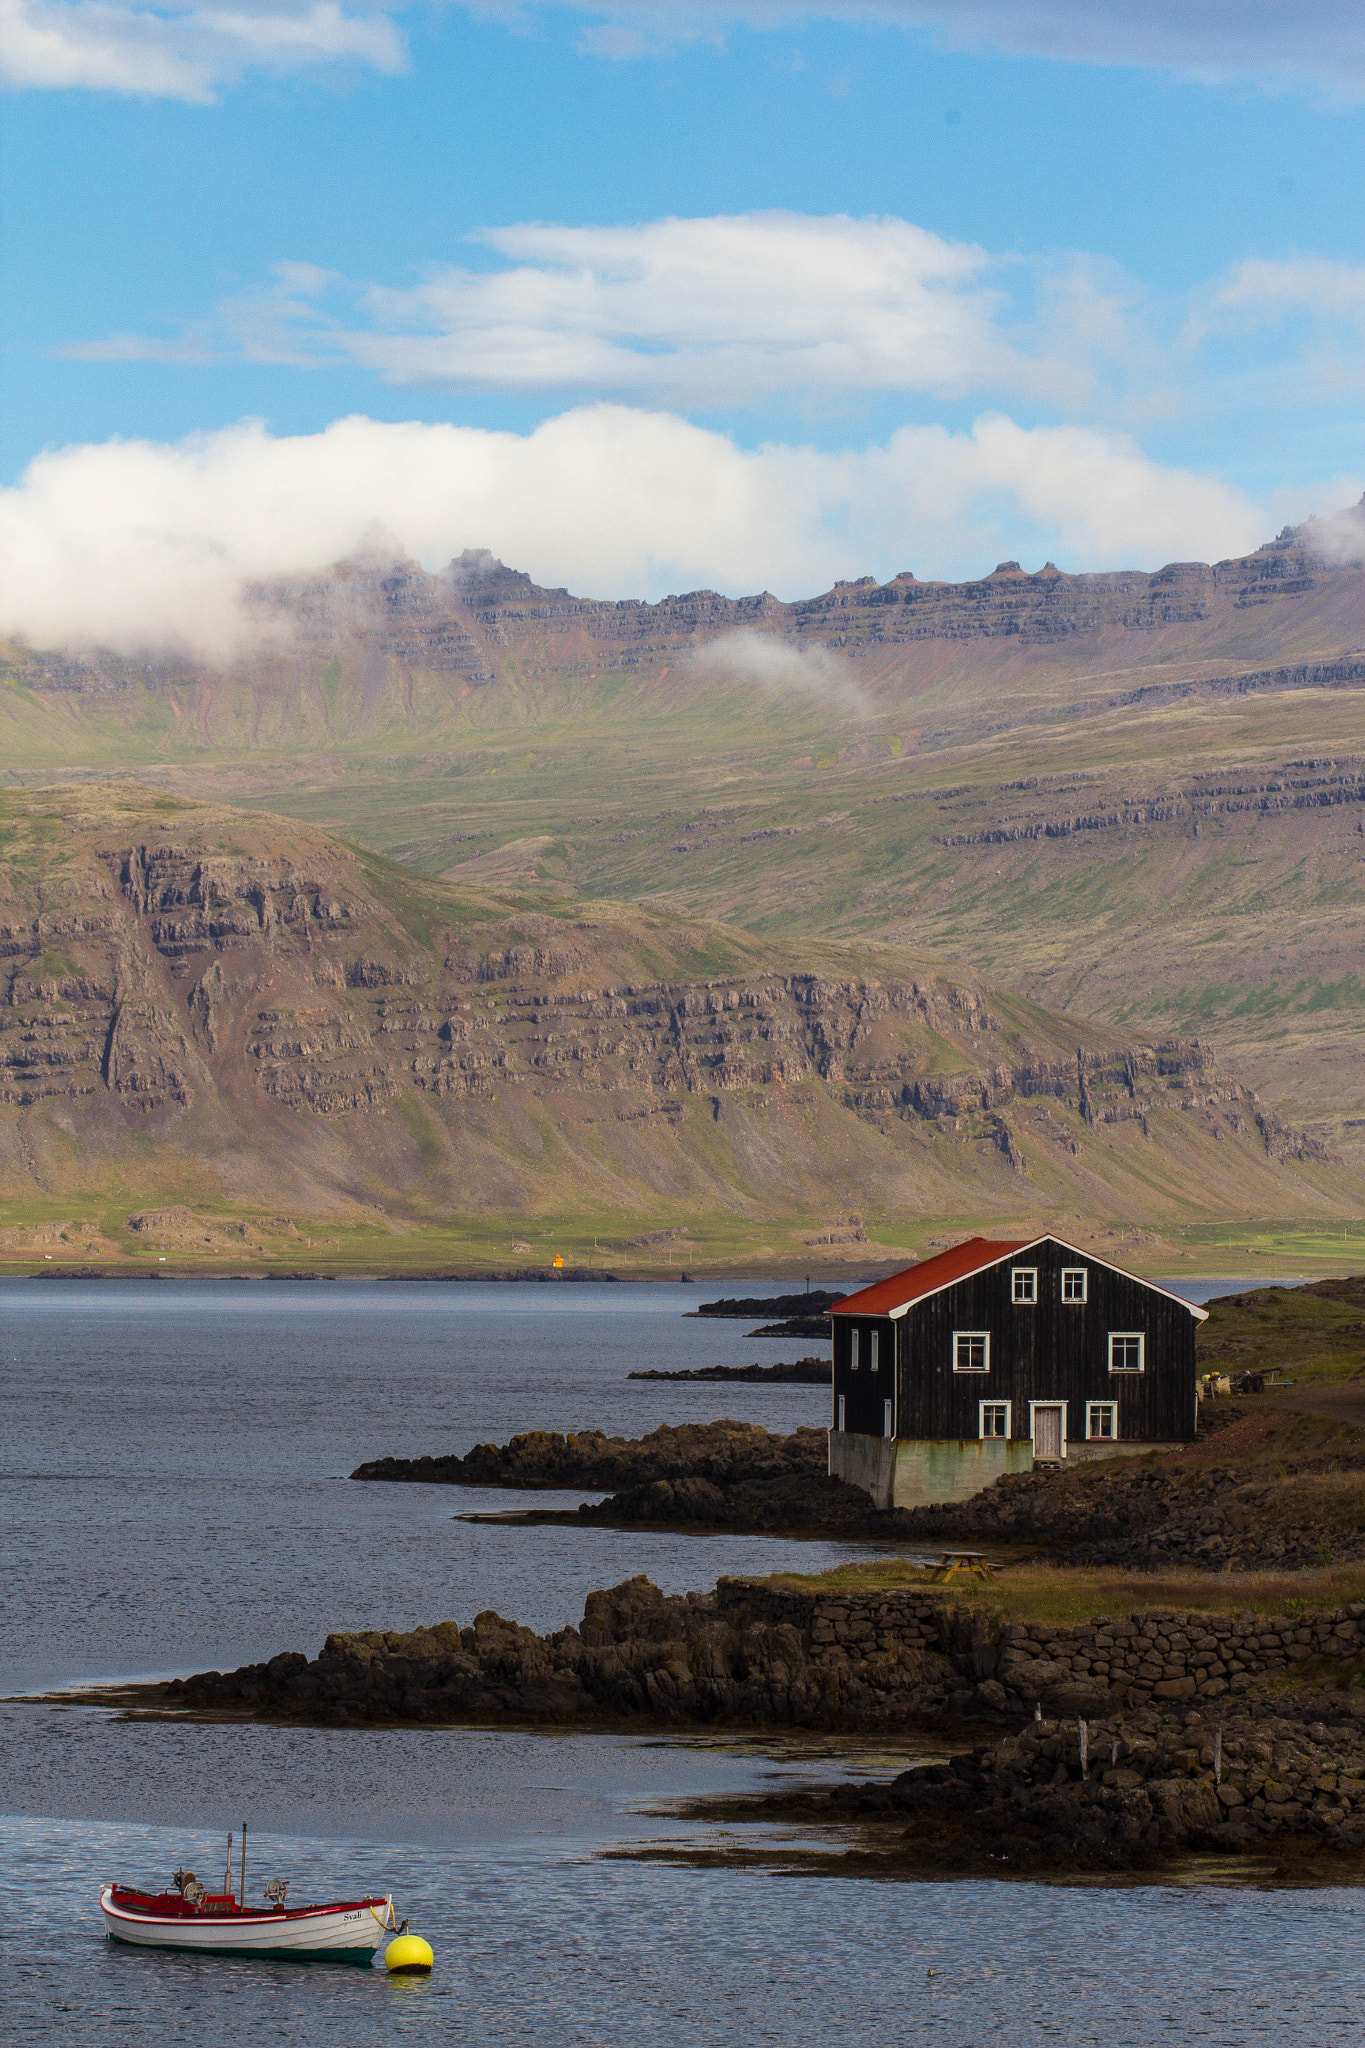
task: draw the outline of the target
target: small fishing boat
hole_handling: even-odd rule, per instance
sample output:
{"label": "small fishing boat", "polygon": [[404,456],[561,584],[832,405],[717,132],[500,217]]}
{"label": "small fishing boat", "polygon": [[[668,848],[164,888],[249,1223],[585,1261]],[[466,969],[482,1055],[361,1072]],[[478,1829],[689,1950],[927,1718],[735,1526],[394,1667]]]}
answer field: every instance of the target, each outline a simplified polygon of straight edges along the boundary
{"label": "small fishing boat", "polygon": [[221,1891],[209,1892],[191,1870],[176,1870],[172,1888],[154,1894],[128,1885],[108,1884],[101,1888],[100,1903],[109,1937],[133,1945],[232,1955],[370,1964],[384,1936],[400,1933],[389,1893],[324,1904],[287,1905],[288,1880],[271,1879],[264,1888],[262,1908],[246,1904],[245,1833],[243,1829],[240,1897],[232,1884],[232,1836],[228,1837],[228,1868]]}

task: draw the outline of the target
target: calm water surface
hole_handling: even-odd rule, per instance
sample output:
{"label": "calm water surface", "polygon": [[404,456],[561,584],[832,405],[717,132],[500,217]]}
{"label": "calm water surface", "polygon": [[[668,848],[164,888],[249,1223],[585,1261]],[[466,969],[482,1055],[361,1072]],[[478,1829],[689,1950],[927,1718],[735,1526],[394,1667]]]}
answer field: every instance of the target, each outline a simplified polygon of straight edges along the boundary
{"label": "calm water surface", "polygon": [[[573,2044],[1035,2043],[1347,2044],[1365,2023],[1361,1896],[1352,1892],[869,1883],[801,1868],[715,1870],[617,1859],[618,1848],[714,1840],[673,1810],[687,1795],[900,1767],[913,1752],[890,1742],[879,1756],[840,1743],[680,1742],[512,1731],[323,1731],[126,1723],[90,1709],[0,1706],[0,1877],[7,1931],[2,2037],[23,2044],[207,2042]],[[578,1617],[585,1593],[642,1569],[670,1590],[709,1585],[721,1571],[830,1564],[855,1546],[586,1530],[477,1528],[450,1520],[457,1508],[509,1505],[507,1495],[348,1483],[342,1476],[365,1456],[457,1448],[535,1426],[625,1433],[727,1413],[784,1428],[825,1420],[822,1389],[628,1383],[628,1369],[793,1356],[789,1346],[747,1342],[744,1325],[684,1321],[679,1311],[714,1287],[0,1283],[5,1691],[118,1674],[194,1669],[318,1644],[332,1626],[405,1626],[494,1606],[540,1628]],[[211,1874],[243,1813],[252,1824],[251,1879],[288,1875],[296,1898],[389,1888],[437,1948],[438,1972],[424,1984],[357,1970],[138,1954],[104,1941],[94,1901],[102,1877],[161,1882],[181,1860]]]}

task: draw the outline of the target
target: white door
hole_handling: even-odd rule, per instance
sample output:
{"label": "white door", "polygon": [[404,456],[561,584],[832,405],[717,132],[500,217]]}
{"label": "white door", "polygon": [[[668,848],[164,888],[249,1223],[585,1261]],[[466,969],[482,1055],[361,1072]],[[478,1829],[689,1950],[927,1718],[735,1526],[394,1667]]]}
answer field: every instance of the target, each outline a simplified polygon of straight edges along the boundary
{"label": "white door", "polygon": [[1059,1460],[1062,1456],[1062,1430],[1063,1410],[1060,1404],[1036,1404],[1033,1409],[1033,1448],[1035,1458],[1043,1460]]}

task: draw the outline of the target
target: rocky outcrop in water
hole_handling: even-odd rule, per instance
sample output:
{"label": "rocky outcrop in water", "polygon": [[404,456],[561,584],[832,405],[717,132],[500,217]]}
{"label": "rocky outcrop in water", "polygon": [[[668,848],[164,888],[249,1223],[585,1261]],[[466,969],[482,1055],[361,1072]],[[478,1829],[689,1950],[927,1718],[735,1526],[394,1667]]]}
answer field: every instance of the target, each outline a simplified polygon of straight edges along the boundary
{"label": "rocky outcrop in water", "polygon": [[452,1622],[407,1633],[349,1633],[330,1636],[316,1660],[292,1652],[230,1674],[208,1673],[166,1685],[157,1695],[169,1707],[338,1724],[504,1718],[563,1721],[594,1719],[884,1727],[943,1705],[952,1673],[930,1646],[931,1630],[906,1628],[874,1663],[812,1650],[795,1618],[755,1619],[739,1594],[667,1596],[642,1577],[588,1597],[581,1625],[542,1636],[488,1611],[464,1629]]}
{"label": "rocky outcrop in water", "polygon": [[886,1541],[902,1540],[912,1533],[908,1515],[876,1508],[864,1490],[827,1474],[807,1471],[789,1475],[713,1481],[699,1476],[656,1480],[617,1491],[598,1504],[583,1504],[576,1513],[579,1521],[619,1527],[667,1527],[692,1524],[720,1532],[837,1536]]}
{"label": "rocky outcrop in water", "polygon": [[628,1717],[823,1727],[895,1728],[908,1716],[947,1713],[969,1722],[1043,1713],[1053,1718],[1196,1712],[1224,1716],[1266,1684],[1304,1670],[1332,1673],[1343,1686],[1359,1668],[1365,1644],[1365,1603],[1302,1616],[1154,1610],[1063,1625],[1008,1619],[995,1607],[924,1588],[805,1588],[762,1580],[722,1579],[710,1595],[666,1596],[642,1576],[588,1598],[581,1625],[541,1636],[492,1612],[409,1632],[350,1632],[331,1635],[315,1660],[293,1651],[225,1675],[213,1671],[150,1690],[165,1705],[327,1721]]}
{"label": "rocky outcrop in water", "polygon": [[[829,1790],[697,1806],[697,1816],[847,1828],[850,1823],[874,1823],[882,1872],[1015,1876],[1035,1872],[1150,1871],[1187,1852],[1298,1854],[1280,1874],[1331,1877],[1332,1871],[1304,1861],[1319,1850],[1337,1858],[1365,1850],[1365,1694],[1307,1693],[1290,1698],[1245,1700],[1215,1713],[1147,1709],[1088,1721],[1044,1719],[950,1761],[908,1769],[886,1784],[851,1783]],[[889,1828],[904,1828],[899,1842],[886,1842]]]}
{"label": "rocky outcrop in water", "polygon": [[757,1363],[739,1367],[715,1366],[682,1370],[641,1370],[627,1374],[627,1379],[681,1382],[793,1384],[830,1384],[832,1377],[832,1367],[829,1358],[811,1356],[789,1362],[764,1366]]}
{"label": "rocky outcrop in water", "polygon": [[[988,1607],[916,1590],[805,1589],[749,1580],[721,1580],[713,1594],[667,1597],[642,1577],[588,1598],[581,1625],[540,1636],[493,1613],[410,1632],[354,1632],[330,1636],[317,1659],[288,1651],[262,1664],[131,1691],[142,1709],[340,1726],[507,1721],[793,1727],[875,1732],[931,1721],[942,1736],[975,1726],[979,1742],[971,1752],[894,1778],[728,1803],[726,1817],[822,1824],[877,1823],[881,1866],[1008,1874],[1029,1869],[1148,1868],[1181,1849],[1240,1851],[1271,1843],[1348,1850],[1365,1848],[1365,1692],[1350,1683],[1365,1646],[1365,1602],[1310,1616],[1155,1611],[1064,1626],[1009,1621]],[[982,1722],[1002,1731],[980,1744]]]}
{"label": "rocky outcrop in water", "polygon": [[366,1461],[351,1474],[352,1479],[410,1481],[474,1486],[564,1490],[577,1487],[594,1490],[677,1480],[703,1481],[718,1486],[743,1480],[762,1482],[826,1474],[828,1437],[824,1429],[802,1428],[789,1435],[774,1435],[758,1425],[723,1420],[704,1424],[663,1425],[641,1439],[612,1438],[597,1430],[564,1434],[539,1430],[514,1437],[507,1445],[479,1444],[466,1454]]}

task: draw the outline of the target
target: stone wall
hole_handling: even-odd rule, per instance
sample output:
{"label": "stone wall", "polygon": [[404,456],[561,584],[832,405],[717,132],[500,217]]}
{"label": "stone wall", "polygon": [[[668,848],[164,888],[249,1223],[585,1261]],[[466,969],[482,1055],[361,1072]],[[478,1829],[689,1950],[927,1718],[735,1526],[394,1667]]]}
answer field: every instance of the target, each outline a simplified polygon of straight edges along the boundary
{"label": "stone wall", "polygon": [[982,1705],[996,1711],[1030,1711],[1036,1703],[1052,1713],[1096,1713],[1157,1702],[1214,1701],[1311,1658],[1365,1659],[1365,1602],[1310,1617],[1268,1616],[1245,1611],[1229,1616],[1156,1609],[1124,1619],[1098,1618],[1060,1627],[1005,1619],[983,1607],[918,1588],[851,1592],[809,1592],[756,1580],[722,1579],[716,1589],[721,1608],[747,1608],[751,1622],[791,1625],[803,1633],[811,1656],[856,1659],[913,1649],[945,1655],[961,1683],[952,1705],[962,1711],[973,1688]]}

